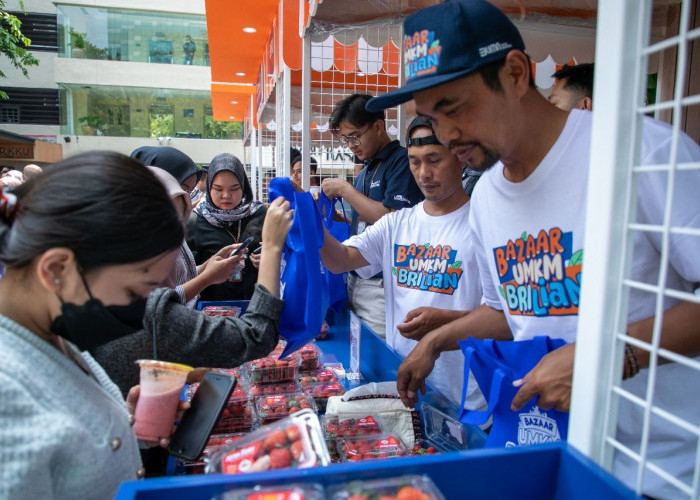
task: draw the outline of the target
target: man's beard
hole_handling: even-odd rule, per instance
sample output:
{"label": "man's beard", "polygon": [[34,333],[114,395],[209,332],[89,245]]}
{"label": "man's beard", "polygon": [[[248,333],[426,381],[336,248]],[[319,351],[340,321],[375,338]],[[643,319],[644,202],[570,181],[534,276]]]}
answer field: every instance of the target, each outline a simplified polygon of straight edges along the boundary
{"label": "man's beard", "polygon": [[449,144],[448,149],[452,151],[459,148],[461,146],[468,146],[473,147],[472,153],[469,159],[466,161],[465,166],[472,170],[483,172],[494,166],[500,159],[498,154],[485,148],[481,144],[474,142],[468,143],[453,143]]}

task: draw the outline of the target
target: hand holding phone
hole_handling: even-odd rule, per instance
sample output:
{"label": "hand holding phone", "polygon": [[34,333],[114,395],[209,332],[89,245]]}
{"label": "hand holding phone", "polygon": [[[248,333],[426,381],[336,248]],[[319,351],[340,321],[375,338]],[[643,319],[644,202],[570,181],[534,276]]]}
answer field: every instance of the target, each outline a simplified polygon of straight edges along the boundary
{"label": "hand holding phone", "polygon": [[192,400],[190,409],[185,412],[182,419],[175,432],[171,437],[168,451],[173,455],[188,460],[196,460],[202,453],[216,423],[219,419],[228,401],[236,383],[236,378],[222,373],[207,372],[202,380]]}
{"label": "hand holding phone", "polygon": [[244,240],[238,248],[231,253],[231,257],[237,255],[241,253],[253,242],[254,238],[253,236],[249,236]]}

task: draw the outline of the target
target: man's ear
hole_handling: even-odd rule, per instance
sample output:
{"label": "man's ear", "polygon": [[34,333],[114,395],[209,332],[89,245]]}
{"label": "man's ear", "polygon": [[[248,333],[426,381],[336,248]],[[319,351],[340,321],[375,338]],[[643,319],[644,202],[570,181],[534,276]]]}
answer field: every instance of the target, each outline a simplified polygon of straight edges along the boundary
{"label": "man's ear", "polygon": [[373,126],[377,127],[376,129],[377,133],[381,133],[385,131],[386,127],[385,120],[379,119],[378,121],[377,119]]}
{"label": "man's ear", "polygon": [[592,111],[592,99],[589,97],[584,97],[579,103],[579,109],[585,110]]}
{"label": "man's ear", "polygon": [[506,83],[514,87],[518,96],[521,97],[528,91],[529,85],[531,68],[529,59],[521,50],[512,50],[506,55],[504,66],[503,76],[506,80]]}
{"label": "man's ear", "polygon": [[38,279],[42,286],[48,290],[58,291],[70,277],[69,271],[75,266],[75,255],[72,249],[62,247],[56,247],[45,251],[37,258],[36,271]]}

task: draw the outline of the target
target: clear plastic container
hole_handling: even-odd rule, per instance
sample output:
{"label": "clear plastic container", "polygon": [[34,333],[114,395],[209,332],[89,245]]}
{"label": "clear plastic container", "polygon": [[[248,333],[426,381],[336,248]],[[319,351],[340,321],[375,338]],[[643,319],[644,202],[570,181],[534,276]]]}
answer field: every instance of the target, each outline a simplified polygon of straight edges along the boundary
{"label": "clear plastic container", "polygon": [[350,437],[378,435],[386,433],[387,429],[383,420],[378,414],[368,414],[353,416],[326,415],[323,417],[322,424],[324,434],[331,458],[333,462],[339,462],[341,459],[337,449],[337,440]]}
{"label": "clear plastic container", "polygon": [[346,393],[346,388],[343,380],[329,383],[323,382],[314,384],[308,388],[306,392],[311,394],[317,406],[319,412],[325,412],[329,396],[340,396]]}
{"label": "clear plastic container", "polygon": [[177,460],[176,474],[181,475],[203,474],[205,470],[206,460],[213,454],[221,448],[245,436],[243,433],[236,433],[232,434],[227,434],[211,435],[199,459],[193,461],[189,461],[181,459]]}
{"label": "clear plastic container", "polygon": [[322,352],[316,344],[311,343],[304,346],[296,352],[300,359],[300,372],[315,372],[323,367],[320,359],[322,355]]}
{"label": "clear plastic container", "polygon": [[231,474],[289,468],[305,468],[330,464],[330,458],[324,442],[318,418],[311,410],[305,410],[259,429],[235,442],[225,446],[212,455],[207,464],[206,472]]}
{"label": "clear plastic container", "polygon": [[244,365],[244,370],[247,380],[252,384],[273,383],[292,382],[296,381],[298,377],[300,360],[297,356],[293,355],[283,359],[280,359],[270,356],[251,361]]}
{"label": "clear plastic container", "polygon": [[377,435],[337,439],[337,449],[342,462],[353,462],[384,459],[402,457],[410,455],[410,451],[405,446],[397,436],[390,434],[381,434]]}
{"label": "clear plastic container", "polygon": [[335,486],[329,488],[327,496],[328,500],[370,500],[379,499],[386,500],[397,499],[446,500],[442,494],[430,478],[424,475],[408,475],[405,476],[364,481],[355,481]]}
{"label": "clear plastic container", "polygon": [[248,392],[252,398],[262,396],[302,392],[301,386],[295,380],[290,382],[285,382],[278,384],[251,384]]}
{"label": "clear plastic container", "polygon": [[434,447],[436,451],[455,451],[468,449],[468,437],[467,428],[457,420],[449,416],[439,409],[431,405],[423,403],[421,405],[420,414],[424,432],[424,441],[416,443],[426,449],[430,447]]}
{"label": "clear plastic container", "polygon": [[268,486],[264,487],[258,486],[251,488],[230,491],[222,495],[215,497],[215,500],[324,500],[326,497],[322,486],[315,483],[308,483],[306,484],[294,484],[275,486]]}
{"label": "clear plastic container", "polygon": [[322,369],[311,373],[301,373],[298,380],[303,390],[310,390],[315,384],[322,383],[332,383],[341,380],[335,370]]}
{"label": "clear plastic container", "polygon": [[240,317],[242,309],[238,306],[207,306],[202,309],[202,312],[206,315],[214,317],[224,317],[228,316],[233,317]]}
{"label": "clear plastic container", "polygon": [[315,413],[317,410],[316,404],[311,396],[302,392],[262,396],[255,398],[255,408],[260,420],[261,426],[269,423],[289,416],[304,409],[309,409]]}
{"label": "clear plastic container", "polygon": [[245,383],[237,384],[229,399],[220,419],[215,426],[213,434],[236,433],[244,433],[249,432],[257,428],[259,423],[259,419],[255,411],[253,400],[249,397],[248,390]]}

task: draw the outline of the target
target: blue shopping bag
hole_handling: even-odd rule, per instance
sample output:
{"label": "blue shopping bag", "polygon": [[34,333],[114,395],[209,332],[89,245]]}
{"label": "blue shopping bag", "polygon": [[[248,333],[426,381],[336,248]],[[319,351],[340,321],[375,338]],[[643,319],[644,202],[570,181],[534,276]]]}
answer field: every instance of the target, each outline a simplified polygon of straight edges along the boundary
{"label": "blue shopping bag", "polygon": [[[347,220],[343,221],[335,221],[334,219],[336,202],[340,201],[342,207],[342,198],[337,198],[329,199],[325,193],[321,191],[318,203],[324,225],[330,234],[337,240],[342,242],[350,237],[350,224]],[[344,308],[348,299],[346,283],[346,273],[334,274],[324,267],[324,276],[329,292],[329,307],[336,312],[341,312]]]}
{"label": "blue shopping bag", "polygon": [[281,287],[281,297],[285,300],[280,323],[280,335],[289,342],[280,357],[284,357],[297,350],[310,341],[320,332],[328,307],[328,287],[323,277],[319,249],[323,244],[323,227],[320,214],[311,194],[296,191],[288,178],[276,178],[271,180],[268,191],[271,202],[280,195],[289,201],[294,213],[292,225],[288,234],[282,256]]}
{"label": "blue shopping bag", "polygon": [[463,423],[477,425],[485,423],[492,414],[493,423],[484,447],[510,447],[566,440],[568,425],[568,413],[558,411],[553,409],[543,410],[536,405],[537,397],[532,399],[518,411],[511,411],[510,404],[519,388],[513,387],[512,382],[525,376],[540,360],[546,354],[566,344],[565,340],[539,336],[530,340],[518,341],[496,341],[492,339],[481,340],[472,338],[458,342],[465,357],[462,408],[466,397],[468,375],[471,370],[488,403],[487,410],[479,411],[462,409],[460,419]]}

